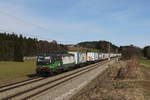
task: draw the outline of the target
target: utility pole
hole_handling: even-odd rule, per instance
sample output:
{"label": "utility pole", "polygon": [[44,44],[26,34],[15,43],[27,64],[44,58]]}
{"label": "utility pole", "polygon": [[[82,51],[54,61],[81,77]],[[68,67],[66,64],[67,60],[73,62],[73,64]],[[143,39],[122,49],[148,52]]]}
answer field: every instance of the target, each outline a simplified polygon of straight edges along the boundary
{"label": "utility pole", "polygon": [[108,56],[109,54],[108,60],[110,60],[110,43],[108,43]]}

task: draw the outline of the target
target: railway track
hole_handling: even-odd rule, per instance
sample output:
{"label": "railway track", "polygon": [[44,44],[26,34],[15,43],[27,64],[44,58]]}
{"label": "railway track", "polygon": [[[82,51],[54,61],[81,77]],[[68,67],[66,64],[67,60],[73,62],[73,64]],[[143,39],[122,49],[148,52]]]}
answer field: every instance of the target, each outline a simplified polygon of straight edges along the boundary
{"label": "railway track", "polygon": [[0,88],[0,100],[8,100],[12,99],[19,100],[25,100],[33,97],[39,94],[56,86],[76,77],[88,72],[100,66],[101,65],[105,64],[105,63],[109,61],[104,61],[102,62],[90,65],[89,66],[78,69],[71,72],[65,73],[64,74],[60,76],[56,76],[55,78],[51,77],[47,78],[39,78],[32,80],[27,81],[15,84],[10,85]]}
{"label": "railway track", "polygon": [[46,78],[39,77],[37,78],[35,78],[22,81],[10,84],[3,86],[0,87],[0,93],[4,92],[8,90],[9,90],[23,86],[34,82],[40,81],[45,79]]}
{"label": "railway track", "polygon": [[17,84],[21,83],[32,80],[38,78],[36,77],[37,78],[27,79],[25,80],[12,83],[8,83],[10,84],[0,86],[0,89],[3,88]]}

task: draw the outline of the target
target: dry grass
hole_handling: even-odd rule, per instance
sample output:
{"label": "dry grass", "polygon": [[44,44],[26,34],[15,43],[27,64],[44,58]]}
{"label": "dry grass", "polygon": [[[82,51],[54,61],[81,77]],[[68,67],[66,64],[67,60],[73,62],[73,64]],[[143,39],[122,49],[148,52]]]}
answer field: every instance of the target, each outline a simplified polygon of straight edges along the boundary
{"label": "dry grass", "polygon": [[[136,59],[132,59],[124,62],[120,62],[113,65],[97,78],[91,82],[88,86],[83,89],[70,100],[150,100],[150,99],[147,95],[147,99],[145,98],[145,94],[148,95],[150,94],[150,90],[149,92],[144,92],[145,88],[143,84],[148,84],[144,82],[145,77],[141,70],[139,69],[141,69]],[[148,77],[149,76],[150,78],[150,74],[146,76]],[[150,86],[149,84],[148,86],[146,87]]]}
{"label": "dry grass", "polygon": [[141,74],[140,66],[137,59],[135,58],[132,59],[127,61],[123,64],[123,65],[119,70],[116,78],[123,79],[142,79],[143,77],[142,72]]}

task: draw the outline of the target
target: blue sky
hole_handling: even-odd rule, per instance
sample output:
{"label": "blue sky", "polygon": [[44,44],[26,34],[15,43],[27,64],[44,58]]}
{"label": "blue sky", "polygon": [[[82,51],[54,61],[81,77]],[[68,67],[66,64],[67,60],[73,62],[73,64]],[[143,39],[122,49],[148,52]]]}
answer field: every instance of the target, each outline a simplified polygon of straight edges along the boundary
{"label": "blue sky", "polygon": [[82,41],[86,41],[105,40],[110,41],[119,46],[122,45],[128,45],[132,44],[138,46],[143,47],[146,45],[150,45],[150,0],[0,0],[0,31],[15,32],[19,34],[23,34],[23,35],[51,41],[53,39],[65,44],[70,44],[77,43]]}

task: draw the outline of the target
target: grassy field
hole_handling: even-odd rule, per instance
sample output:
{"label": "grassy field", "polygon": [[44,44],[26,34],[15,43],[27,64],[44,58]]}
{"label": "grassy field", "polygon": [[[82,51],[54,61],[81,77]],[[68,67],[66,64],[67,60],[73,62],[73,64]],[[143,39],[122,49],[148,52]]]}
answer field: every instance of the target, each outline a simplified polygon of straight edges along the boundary
{"label": "grassy field", "polygon": [[150,65],[150,60],[147,60],[143,59],[139,61],[141,62],[139,63],[143,64]]}
{"label": "grassy field", "polygon": [[21,62],[0,62],[0,80],[2,81],[7,80],[11,80],[24,79],[29,78],[30,75],[35,73],[35,60],[27,60],[29,61]]}

